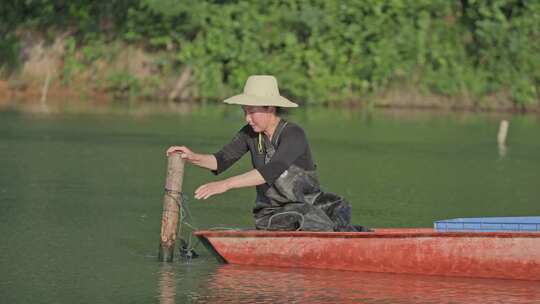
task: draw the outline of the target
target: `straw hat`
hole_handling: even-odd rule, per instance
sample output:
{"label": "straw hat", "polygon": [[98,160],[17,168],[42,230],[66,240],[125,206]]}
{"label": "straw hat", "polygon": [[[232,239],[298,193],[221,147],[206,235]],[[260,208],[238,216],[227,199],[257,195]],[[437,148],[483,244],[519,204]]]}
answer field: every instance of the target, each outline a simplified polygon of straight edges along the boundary
{"label": "straw hat", "polygon": [[265,106],[288,107],[298,107],[298,104],[290,101],[280,95],[276,78],[270,75],[253,75],[248,78],[244,87],[243,94],[233,96],[224,100],[225,103],[230,104],[234,104],[254,106]]}

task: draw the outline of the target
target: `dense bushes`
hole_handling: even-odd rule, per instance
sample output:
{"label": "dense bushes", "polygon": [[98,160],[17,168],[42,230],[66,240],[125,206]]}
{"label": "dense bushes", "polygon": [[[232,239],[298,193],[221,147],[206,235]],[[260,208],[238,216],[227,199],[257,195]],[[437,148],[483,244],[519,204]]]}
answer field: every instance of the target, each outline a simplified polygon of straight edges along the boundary
{"label": "dense bushes", "polygon": [[[241,88],[247,75],[257,73],[278,74],[284,93],[310,103],[339,102],[349,101],[382,91],[396,84],[442,95],[471,97],[475,100],[494,94],[507,94],[517,104],[526,105],[537,101],[540,87],[540,2],[523,0],[458,1],[440,0],[368,0],[346,1],[313,0],[251,1],[146,0],[132,1],[65,1],[16,1],[17,20],[10,19],[10,26],[0,28],[7,34],[16,27],[29,26],[52,29],[61,27],[73,29],[80,47],[90,41],[122,40],[145,47],[149,51],[169,53],[161,64],[178,70],[188,65],[194,71],[195,97],[217,99],[235,92]],[[0,52],[15,50],[8,34],[0,43]]]}

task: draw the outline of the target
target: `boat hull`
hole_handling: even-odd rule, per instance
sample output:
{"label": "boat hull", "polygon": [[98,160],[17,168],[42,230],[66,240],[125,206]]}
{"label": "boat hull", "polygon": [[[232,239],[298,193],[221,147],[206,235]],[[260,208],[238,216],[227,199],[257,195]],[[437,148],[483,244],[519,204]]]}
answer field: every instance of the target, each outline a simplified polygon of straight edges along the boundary
{"label": "boat hull", "polygon": [[326,269],[358,271],[470,277],[511,279],[540,280],[540,233],[519,233],[445,232],[437,232],[431,229],[378,229],[374,232],[357,233],[343,232],[281,232],[259,231],[200,231],[194,232],[218,257],[223,262],[234,264],[258,265],[284,267],[300,267]]}

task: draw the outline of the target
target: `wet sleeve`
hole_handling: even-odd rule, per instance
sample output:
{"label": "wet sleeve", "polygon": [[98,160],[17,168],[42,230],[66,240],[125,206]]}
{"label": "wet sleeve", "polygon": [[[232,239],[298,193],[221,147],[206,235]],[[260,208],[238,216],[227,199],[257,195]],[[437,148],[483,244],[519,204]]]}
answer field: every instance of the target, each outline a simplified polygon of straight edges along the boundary
{"label": "wet sleeve", "polygon": [[292,127],[284,130],[280,137],[280,141],[273,157],[267,164],[257,169],[265,180],[267,184],[272,185],[277,178],[295,162],[295,160],[305,153],[308,145],[306,136],[303,130],[299,127]]}
{"label": "wet sleeve", "polygon": [[245,132],[245,127],[239,131],[231,141],[227,144],[219,151],[213,154],[217,161],[217,169],[211,171],[216,175],[226,170],[242,157],[248,150],[247,136]]}

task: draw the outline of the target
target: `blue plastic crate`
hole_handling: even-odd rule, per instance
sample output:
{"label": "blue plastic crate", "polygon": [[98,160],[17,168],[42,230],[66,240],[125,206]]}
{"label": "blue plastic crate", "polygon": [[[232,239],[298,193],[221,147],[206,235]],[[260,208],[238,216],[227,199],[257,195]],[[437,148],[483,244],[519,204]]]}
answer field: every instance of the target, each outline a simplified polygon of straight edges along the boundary
{"label": "blue plastic crate", "polygon": [[526,217],[493,217],[471,218],[460,218],[434,221],[434,229],[437,231],[474,231],[487,232],[510,231],[536,232],[540,230],[540,216],[530,216]]}

